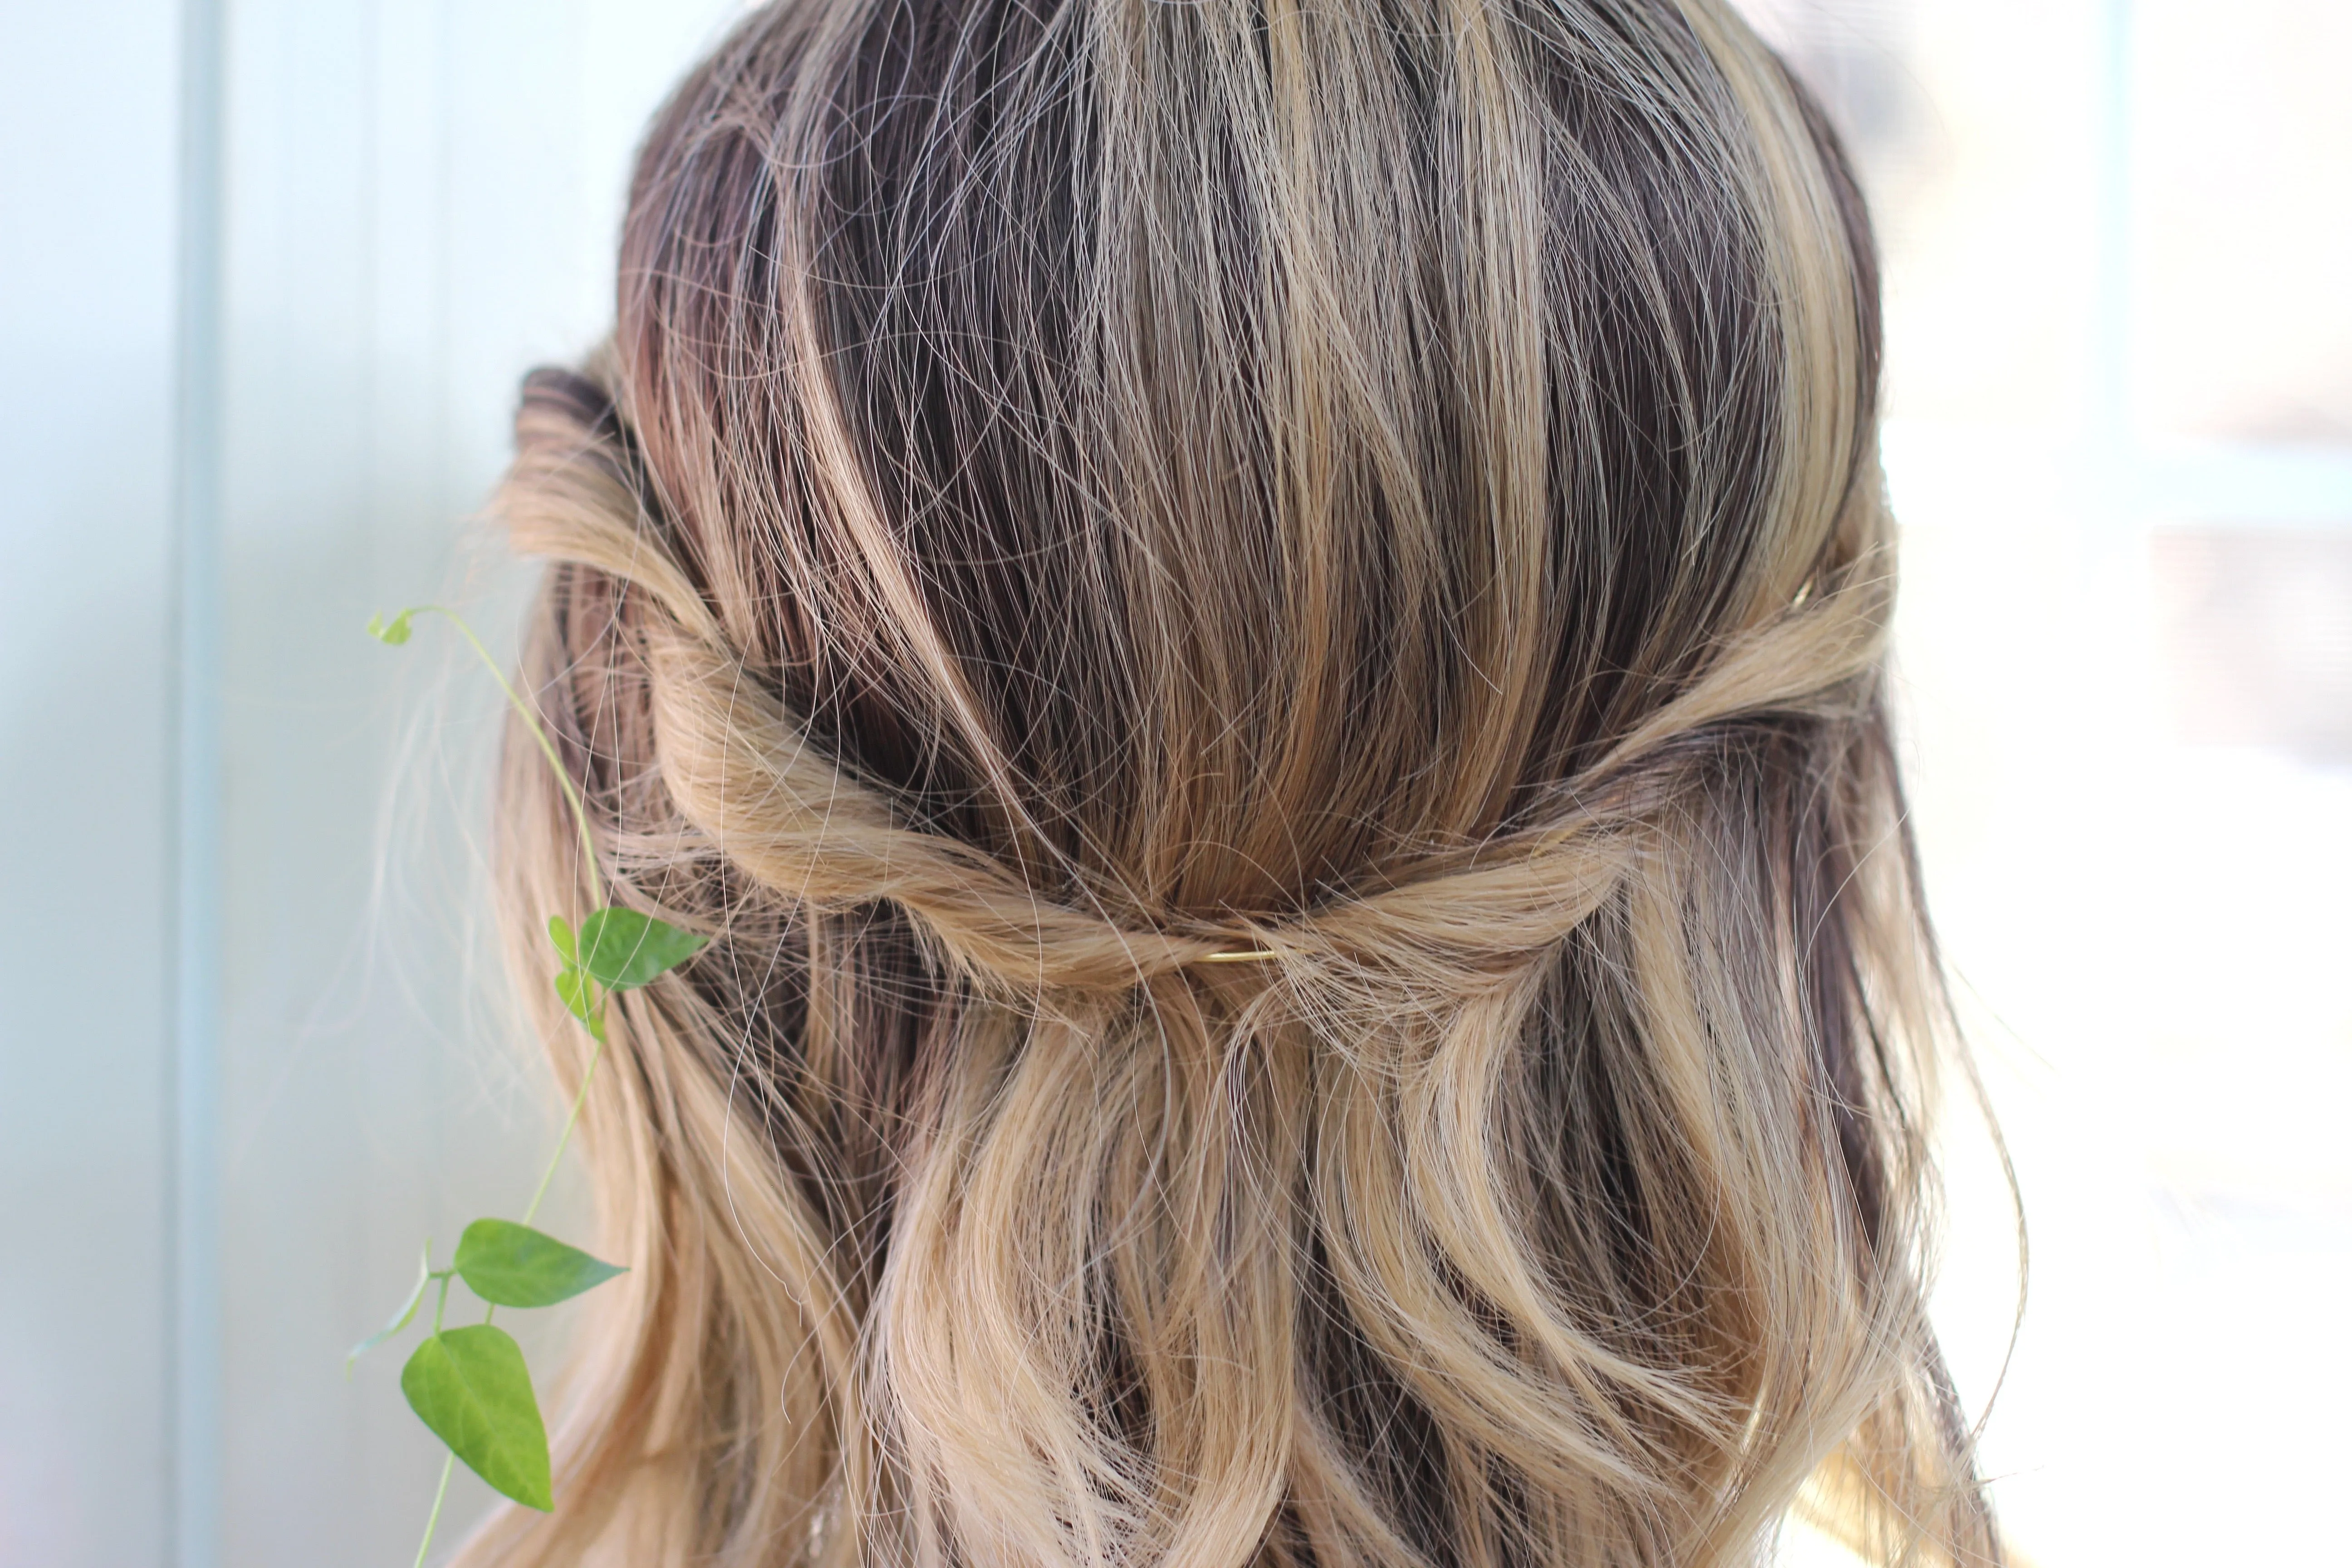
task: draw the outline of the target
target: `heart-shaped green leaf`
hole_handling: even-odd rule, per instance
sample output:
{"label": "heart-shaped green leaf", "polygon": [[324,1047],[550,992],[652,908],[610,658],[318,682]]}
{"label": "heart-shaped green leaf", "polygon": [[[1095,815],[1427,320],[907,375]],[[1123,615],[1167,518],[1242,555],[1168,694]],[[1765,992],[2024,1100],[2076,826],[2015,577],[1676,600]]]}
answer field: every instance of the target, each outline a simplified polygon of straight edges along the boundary
{"label": "heart-shaped green leaf", "polygon": [[387,621],[381,614],[371,616],[366,628],[370,634],[389,646],[401,646],[410,639],[413,630],[411,620],[414,610],[403,610]]}
{"label": "heart-shaped green leaf", "polygon": [[530,1227],[498,1219],[479,1219],[467,1226],[457,1248],[453,1267],[472,1290],[484,1300],[502,1306],[533,1308],[552,1305],[593,1288],[626,1270],[602,1261]]}
{"label": "heart-shaped green leaf", "polygon": [[485,1323],[429,1335],[410,1357],[402,1373],[402,1389],[418,1417],[488,1484],[511,1500],[542,1511],[552,1511],[551,1465],[544,1427],[520,1349],[505,1331]]}
{"label": "heart-shaped green leaf", "polygon": [[578,965],[578,950],[574,932],[569,922],[560,914],[549,917],[548,929],[551,941],[567,968]]}
{"label": "heart-shaped green leaf", "polygon": [[586,1026],[593,1037],[602,1043],[605,1038],[601,1005],[593,999],[587,976],[578,968],[566,968],[554,976],[554,987],[568,1010]]}
{"label": "heart-shaped green leaf", "polygon": [[591,911],[583,920],[578,932],[579,964],[608,989],[621,991],[639,987],[686,961],[707,945],[708,939],[686,931],[653,917],[630,910],[608,907]]}

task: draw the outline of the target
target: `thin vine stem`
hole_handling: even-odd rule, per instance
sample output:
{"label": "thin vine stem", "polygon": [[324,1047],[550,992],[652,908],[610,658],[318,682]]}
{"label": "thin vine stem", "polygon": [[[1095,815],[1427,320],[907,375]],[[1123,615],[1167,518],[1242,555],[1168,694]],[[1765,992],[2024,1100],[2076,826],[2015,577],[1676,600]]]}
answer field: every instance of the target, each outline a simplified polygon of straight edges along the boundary
{"label": "thin vine stem", "polygon": [[501,667],[463,616],[445,606],[430,604],[415,606],[407,614],[432,613],[450,623],[468,643],[497,682],[512,708],[528,728],[546,759],[573,814],[583,853],[583,861],[590,885],[592,908],[603,905],[604,900],[597,858],[583,802],[539,717],[507,678]]}
{"label": "thin vine stem", "polygon": [[[527,1207],[521,1223],[527,1226],[531,1223],[547,1193],[583,1109],[586,1097],[604,1048],[604,1041],[596,1043],[561,1131],[558,1142],[541,1175]],[[483,1321],[486,1325],[494,1320],[497,1306],[491,1304],[487,1307]]]}
{"label": "thin vine stem", "polygon": [[543,1200],[583,1111],[585,1100],[604,1048],[604,1041],[598,1040],[595,1045],[562,1129],[557,1144],[525,1211],[522,1223],[530,1225]]}
{"label": "thin vine stem", "polygon": [[[583,865],[590,886],[592,909],[604,903],[598,861],[584,803],[538,715],[508,679],[501,666],[461,615],[443,605],[429,604],[415,606],[409,614],[431,613],[447,621],[468,644],[497,683],[516,714],[525,724],[547,761],[572,814],[583,850]],[[528,1226],[535,1216],[548,1191],[580,1117],[604,1046],[601,1038],[596,1044],[568,1112],[555,1149],[541,1175],[521,1221]],[[592,986],[595,983],[583,972],[583,984]],[[493,1306],[484,1318],[487,1324],[496,1313]]]}
{"label": "thin vine stem", "polygon": [[415,1568],[423,1568],[436,1532],[456,1460],[455,1450],[445,1451],[445,1461],[425,1531],[415,1562]]}

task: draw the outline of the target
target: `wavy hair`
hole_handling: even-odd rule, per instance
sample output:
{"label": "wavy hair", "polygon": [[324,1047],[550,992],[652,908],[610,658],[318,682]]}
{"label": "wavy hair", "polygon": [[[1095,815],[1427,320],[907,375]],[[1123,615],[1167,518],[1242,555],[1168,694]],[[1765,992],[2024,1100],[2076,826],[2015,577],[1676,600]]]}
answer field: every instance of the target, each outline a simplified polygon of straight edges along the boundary
{"label": "wavy hair", "polygon": [[[1981,1562],[1998,1552],[1922,1302],[1934,1208],[1928,1121],[1951,1047],[1889,746],[1883,653],[1894,575],[1874,438],[1880,332],[1872,237],[1838,144],[1801,89],[1721,0],[788,0],[747,17],[657,116],[631,189],[613,342],[584,366],[529,380],[498,512],[520,550],[549,560],[524,657],[615,897],[714,939],[683,972],[620,998],[583,1123],[607,1247],[633,1268],[589,1333],[558,1441],[558,1515],[495,1517],[467,1562],[995,1568],[1580,1568],[1757,1561],[1793,1507],[1813,1509],[1872,1561]],[[541,922],[589,896],[556,778],[530,744],[507,749],[499,852],[509,944],[567,1089],[586,1063],[550,991]]]}

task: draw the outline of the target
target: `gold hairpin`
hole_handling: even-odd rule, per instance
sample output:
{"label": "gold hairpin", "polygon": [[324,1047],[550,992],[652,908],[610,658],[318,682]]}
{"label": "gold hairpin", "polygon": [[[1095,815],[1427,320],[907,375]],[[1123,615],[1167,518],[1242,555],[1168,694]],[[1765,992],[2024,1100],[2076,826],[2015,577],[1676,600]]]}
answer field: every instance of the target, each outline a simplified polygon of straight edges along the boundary
{"label": "gold hairpin", "polygon": [[1239,963],[1274,960],[1281,956],[1276,952],[1261,949],[1219,951],[1202,955],[1199,962],[1209,963]]}

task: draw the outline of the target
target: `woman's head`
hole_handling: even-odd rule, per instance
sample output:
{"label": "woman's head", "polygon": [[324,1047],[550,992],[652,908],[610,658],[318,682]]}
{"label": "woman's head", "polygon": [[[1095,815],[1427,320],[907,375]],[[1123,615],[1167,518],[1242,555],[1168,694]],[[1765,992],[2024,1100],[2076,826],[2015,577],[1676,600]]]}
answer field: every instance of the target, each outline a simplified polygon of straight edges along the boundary
{"label": "woman's head", "polygon": [[[631,191],[614,342],[583,372],[533,377],[500,510],[521,546],[553,559],[528,655],[618,893],[716,939],[679,977],[625,1000],[587,1122],[605,1216],[635,1273],[584,1366],[565,1517],[499,1542],[564,1560],[596,1535],[630,1561],[1486,1564],[1739,1562],[1806,1486],[1881,1546],[1989,1549],[1919,1301],[1935,978],[1913,899],[1878,674],[1892,578],[1874,440],[1878,328],[1870,235],[1832,138],[1778,64],[1718,0],[1349,0],[1312,7],[1229,0],[793,0],[747,19],[657,118]],[[505,871],[517,935],[584,896],[555,780],[519,748],[505,787]]]}

